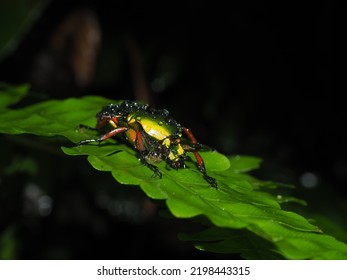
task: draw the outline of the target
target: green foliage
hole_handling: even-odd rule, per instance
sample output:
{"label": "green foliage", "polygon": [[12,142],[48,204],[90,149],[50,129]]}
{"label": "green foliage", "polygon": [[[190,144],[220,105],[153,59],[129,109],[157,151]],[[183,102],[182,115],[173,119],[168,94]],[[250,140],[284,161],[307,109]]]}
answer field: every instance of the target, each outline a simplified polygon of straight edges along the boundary
{"label": "green foliage", "polygon": [[[323,234],[319,228],[300,215],[281,208],[281,203],[292,201],[303,202],[295,198],[279,196],[275,196],[267,192],[269,186],[273,189],[278,186],[272,182],[264,182],[246,173],[258,168],[261,162],[258,158],[242,156],[227,157],[217,152],[202,152],[209,175],[217,179],[219,187],[218,191],[209,186],[198,171],[193,156],[187,164],[189,168],[178,170],[168,169],[164,163],[157,164],[163,174],[162,179],[152,176],[153,172],[141,164],[135,150],[123,144],[109,140],[99,144],[63,147],[63,153],[73,156],[87,155],[91,165],[97,170],[110,172],[115,179],[122,184],[137,185],[152,199],[165,200],[169,210],[174,217],[199,219],[208,227],[205,231],[194,234],[182,234],[180,239],[194,241],[197,248],[214,252],[231,253],[240,253],[245,258],[324,259],[347,259],[347,245],[330,236]],[[96,113],[105,105],[113,101],[95,96],[47,101],[20,109],[12,110],[4,107],[13,103],[23,96],[21,87],[4,90],[3,104],[0,104],[0,133],[17,134],[27,133],[44,136],[63,136],[75,143],[96,136],[94,131],[76,129],[79,124],[94,126]]]}
{"label": "green foliage", "polygon": [[1,1],[0,6],[0,26],[6,28],[2,28],[0,34],[0,60],[14,49],[22,38],[24,34],[32,25],[41,13],[43,12],[49,1],[43,0],[34,0],[29,2],[25,0],[11,0],[9,1]]}
{"label": "green foliage", "polygon": [[15,257],[16,245],[14,237],[14,228],[12,227],[8,227],[10,228],[6,228],[0,236],[0,260],[8,259],[8,260],[16,258]]}

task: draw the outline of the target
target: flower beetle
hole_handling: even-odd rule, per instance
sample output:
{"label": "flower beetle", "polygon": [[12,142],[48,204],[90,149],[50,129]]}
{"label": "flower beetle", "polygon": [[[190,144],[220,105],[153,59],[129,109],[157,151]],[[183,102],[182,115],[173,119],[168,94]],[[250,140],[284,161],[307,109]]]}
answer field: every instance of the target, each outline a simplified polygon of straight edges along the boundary
{"label": "flower beetle", "polygon": [[[213,187],[217,189],[217,183],[215,179],[207,175],[206,169],[202,158],[198,151],[201,147],[192,133],[188,128],[183,127],[175,120],[169,116],[169,112],[164,109],[155,109],[147,105],[138,103],[131,101],[125,101],[119,104],[110,104],[106,106],[96,115],[97,121],[96,129],[100,132],[99,138],[83,140],[77,144],[80,145],[92,142],[101,142],[112,137],[116,137],[122,141],[129,144],[139,152],[139,157],[142,163],[153,171],[155,175],[161,178],[162,174],[155,164],[163,160],[171,167],[175,169],[184,168],[187,157],[187,152],[192,152],[196,158],[199,171],[203,174],[204,179]],[[183,134],[188,138],[183,140]]]}

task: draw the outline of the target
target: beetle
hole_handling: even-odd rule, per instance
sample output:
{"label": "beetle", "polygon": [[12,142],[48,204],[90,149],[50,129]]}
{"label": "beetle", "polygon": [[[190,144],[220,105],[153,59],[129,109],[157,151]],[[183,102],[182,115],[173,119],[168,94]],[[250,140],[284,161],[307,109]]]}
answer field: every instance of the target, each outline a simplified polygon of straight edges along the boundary
{"label": "beetle", "polygon": [[[96,114],[97,123],[95,128],[100,134],[99,138],[82,140],[76,145],[81,145],[93,142],[101,142],[110,138],[117,138],[130,145],[139,152],[139,158],[142,163],[154,172],[154,176],[163,177],[156,164],[163,160],[171,167],[175,169],[185,168],[185,161],[188,159],[187,152],[192,152],[196,159],[198,169],[202,174],[204,179],[214,188],[218,188],[217,181],[207,174],[203,159],[198,151],[203,147],[198,142],[190,129],[182,126],[174,119],[170,116],[168,110],[164,109],[155,109],[146,104],[142,104],[132,101],[126,100],[119,104],[111,104],[104,106],[100,112]],[[187,139],[182,138],[184,133]]]}

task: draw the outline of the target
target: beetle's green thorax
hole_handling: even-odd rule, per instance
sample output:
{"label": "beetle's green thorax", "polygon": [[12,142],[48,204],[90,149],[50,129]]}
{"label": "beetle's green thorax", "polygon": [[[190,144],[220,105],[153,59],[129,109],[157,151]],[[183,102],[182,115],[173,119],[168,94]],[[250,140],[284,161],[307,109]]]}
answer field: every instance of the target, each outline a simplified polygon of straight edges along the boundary
{"label": "beetle's green thorax", "polygon": [[143,110],[138,111],[128,115],[127,119],[127,123],[131,126],[133,125],[140,124],[145,133],[146,133],[157,140],[161,141],[173,135],[178,136],[176,137],[181,137],[181,126],[177,123],[169,122],[166,116],[159,115],[155,115]]}
{"label": "beetle's green thorax", "polygon": [[[158,162],[160,157],[170,164],[172,166],[178,165],[176,168],[182,167],[177,164],[182,161],[180,158],[184,156],[185,152],[180,143],[180,139],[182,136],[181,126],[177,122],[170,119],[164,114],[156,114],[143,110],[138,111],[128,115],[127,120],[128,125],[137,129],[139,125],[144,132],[143,138],[145,147],[148,151],[147,159],[151,162]],[[151,138],[153,138],[157,141],[152,141]]]}

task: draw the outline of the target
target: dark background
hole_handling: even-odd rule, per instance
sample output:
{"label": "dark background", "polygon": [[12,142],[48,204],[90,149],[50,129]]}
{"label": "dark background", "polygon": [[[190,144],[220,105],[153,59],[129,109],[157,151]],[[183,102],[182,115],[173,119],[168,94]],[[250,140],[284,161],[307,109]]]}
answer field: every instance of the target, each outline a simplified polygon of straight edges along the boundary
{"label": "dark background", "polygon": [[[326,232],[333,234],[339,239],[346,241],[346,193],[347,171],[345,123],[347,106],[341,86],[346,78],[338,71],[341,59],[335,50],[340,41],[340,20],[343,15],[335,1],[316,1],[312,4],[305,1],[239,1],[221,5],[215,2],[175,3],[136,1],[66,1],[53,1],[44,9],[40,10],[39,16],[10,52],[6,53],[0,62],[0,80],[14,84],[29,83],[31,87],[31,102],[38,102],[43,100],[91,94],[117,99],[138,99],[160,108],[167,108],[180,123],[191,128],[199,141],[229,155],[244,154],[264,158],[263,167],[254,174],[259,178],[297,185],[291,194],[306,200],[309,206],[298,209],[303,213],[317,220]],[[2,190],[0,222],[3,244],[8,244],[7,256],[17,258],[87,258],[91,259],[144,258],[214,258],[237,257],[217,255],[196,251],[191,244],[177,241],[177,232],[198,230],[199,226],[186,221],[168,220],[157,215],[162,206],[145,197],[136,187],[118,186],[110,176],[95,171],[82,159],[65,158],[53,145],[42,138],[42,145],[32,145],[37,139],[28,136],[18,144],[18,137],[3,137],[0,186]],[[91,54],[80,60],[80,53],[87,48]],[[28,1],[27,6],[34,5],[36,1]]]}

